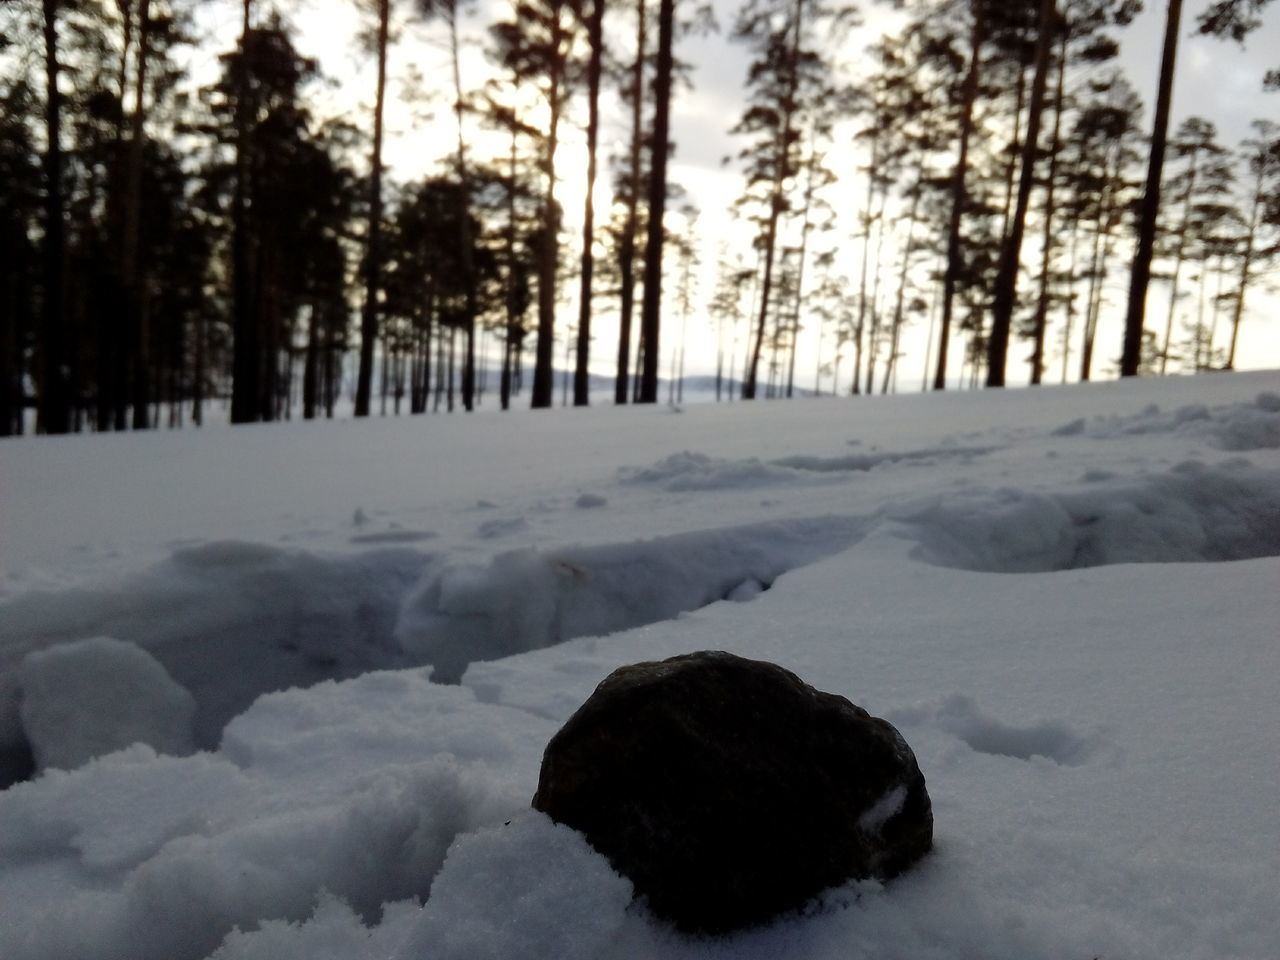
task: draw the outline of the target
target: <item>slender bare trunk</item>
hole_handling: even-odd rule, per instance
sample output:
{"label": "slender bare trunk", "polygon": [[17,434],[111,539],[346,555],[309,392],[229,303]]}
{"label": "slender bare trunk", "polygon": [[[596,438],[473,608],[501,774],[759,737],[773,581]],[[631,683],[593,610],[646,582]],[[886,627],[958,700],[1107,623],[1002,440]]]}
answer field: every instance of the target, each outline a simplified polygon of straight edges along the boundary
{"label": "slender bare trunk", "polygon": [[1021,251],[1038,147],[1039,134],[1045,94],[1052,32],[1057,21],[1057,12],[1054,0],[1041,0],[1039,13],[1035,72],[1033,81],[1026,136],[1022,145],[1021,170],[1016,207],[1007,238],[1002,248],[993,308],[992,328],[988,343],[987,382],[988,387],[1004,387],[1008,347],[1015,303]]}
{"label": "slender bare trunk", "polygon": [[1140,364],[1147,290],[1149,283],[1160,197],[1161,180],[1170,110],[1182,0],[1169,0],[1155,115],[1150,151],[1145,193],[1139,211],[1138,236],[1132,269],[1120,370],[1121,377],[1137,376]]}
{"label": "slender bare trunk", "polygon": [[1160,356],[1160,375],[1166,375],[1171,346],[1174,322],[1175,318],[1181,269],[1184,257],[1186,237],[1189,229],[1197,171],[1198,149],[1192,149],[1187,174],[1188,179],[1183,199],[1183,208],[1174,251],[1174,265],[1170,280],[1170,290],[1166,326]]}
{"label": "slender bare trunk", "polygon": [[1054,122],[1050,139],[1049,162],[1044,208],[1039,295],[1033,323],[1033,349],[1030,365],[1030,384],[1037,385],[1041,384],[1045,365],[1044,354],[1050,302],[1052,258],[1054,247],[1055,192],[1058,166],[1058,156],[1061,145],[1061,123],[1064,105],[1065,72],[1069,31],[1064,23],[1059,45],[1056,84],[1054,98]]}
{"label": "slender bare trunk", "polygon": [[1237,291],[1234,300],[1231,335],[1224,369],[1233,371],[1239,331],[1244,312],[1246,288],[1248,284],[1255,250],[1256,236],[1263,199],[1262,187],[1263,171],[1263,164],[1259,163],[1249,223],[1245,237],[1245,247],[1241,260]]}
{"label": "slender bare trunk", "polygon": [[378,300],[381,284],[382,154],[390,0],[379,0],[378,11],[379,19],[377,39],[377,76],[374,115],[374,127],[369,194],[369,216],[365,268],[365,299],[362,313],[360,354],[354,415],[360,417],[369,416],[375,345],[378,338],[379,318]]}
{"label": "slender bare trunk", "polygon": [[41,352],[39,390],[38,431],[50,434],[67,433],[71,426],[71,387],[68,374],[68,357],[64,301],[65,255],[64,197],[62,184],[63,156],[61,141],[61,97],[58,91],[58,77],[60,72],[57,21],[60,6],[58,0],[43,0],[44,59],[46,90],[45,122],[47,143],[43,161],[45,187],[43,257],[42,329],[39,340]]}
{"label": "slender bare trunk", "polygon": [[794,131],[794,107],[799,84],[798,61],[803,26],[804,0],[796,0],[794,31],[791,48],[791,66],[787,80],[787,89],[782,99],[784,106],[781,128],[777,143],[774,167],[774,180],[764,247],[764,263],[758,322],[754,344],[742,392],[743,399],[754,399],[757,391],[757,371],[767,327],[779,224],[785,205],[784,187],[789,166],[788,162]]}
{"label": "slender bare trunk", "polygon": [[252,270],[252,243],[249,205],[251,165],[250,125],[252,112],[250,101],[252,94],[249,50],[252,0],[242,0],[242,26],[237,74],[235,78],[236,100],[234,116],[235,132],[235,178],[232,203],[233,373],[230,419],[232,423],[252,422],[258,418],[261,383],[260,333]]}
{"label": "slender bare trunk", "polygon": [[124,299],[128,313],[132,373],[131,384],[132,426],[135,430],[148,428],[149,376],[149,335],[145,285],[140,276],[141,201],[145,143],[144,114],[148,51],[150,0],[141,0],[139,10],[137,65],[129,154],[124,236],[123,273]]}
{"label": "slender bare trunk", "polygon": [[654,84],[655,111],[651,147],[647,234],[641,315],[641,323],[644,352],[639,402],[652,403],[657,401],[657,389],[661,312],[663,251],[665,236],[664,223],[670,131],[670,106],[674,65],[673,51],[675,18],[674,13],[675,0],[661,0],[659,7],[658,45]]}
{"label": "slender bare trunk", "polygon": [[574,405],[581,406],[588,405],[588,369],[591,333],[592,295],[594,260],[592,247],[594,240],[594,189],[597,173],[597,145],[599,129],[599,93],[602,73],[604,0],[592,0],[591,12],[588,18],[587,27],[590,55],[588,67],[588,116],[587,139],[588,167],[584,209],[577,353],[574,380]]}
{"label": "slender bare trunk", "polygon": [[960,227],[967,202],[966,180],[968,163],[969,143],[973,127],[973,117],[981,70],[981,53],[985,38],[985,17],[984,0],[972,0],[973,22],[970,41],[971,57],[964,85],[959,148],[953,179],[947,243],[947,264],[944,276],[941,328],[939,333],[938,360],[933,386],[935,390],[945,390],[949,343],[954,307],[954,299],[961,269]]}

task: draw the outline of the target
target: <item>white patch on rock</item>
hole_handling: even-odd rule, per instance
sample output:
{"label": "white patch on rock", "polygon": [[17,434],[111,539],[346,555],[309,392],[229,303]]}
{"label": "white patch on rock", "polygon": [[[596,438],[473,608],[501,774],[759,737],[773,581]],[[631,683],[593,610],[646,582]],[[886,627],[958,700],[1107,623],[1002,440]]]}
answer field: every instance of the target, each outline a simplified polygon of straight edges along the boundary
{"label": "white patch on rock", "polygon": [[878,834],[885,823],[902,810],[908,790],[904,784],[899,784],[882,795],[879,800],[859,817],[858,826],[864,833],[873,834]]}

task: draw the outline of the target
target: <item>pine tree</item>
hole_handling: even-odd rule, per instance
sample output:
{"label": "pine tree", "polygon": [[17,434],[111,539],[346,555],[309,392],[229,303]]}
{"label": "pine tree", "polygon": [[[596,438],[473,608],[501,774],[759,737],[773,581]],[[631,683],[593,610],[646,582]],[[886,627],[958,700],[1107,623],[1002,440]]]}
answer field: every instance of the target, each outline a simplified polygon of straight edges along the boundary
{"label": "pine tree", "polygon": [[[801,136],[815,110],[821,105],[829,85],[829,70],[820,53],[814,47],[812,35],[818,11],[804,0],[753,0],[740,11],[734,30],[735,38],[754,45],[755,53],[747,83],[753,100],[733,132],[753,137],[755,142],[740,154],[747,163],[748,200],[759,209],[760,238],[758,242],[762,257],[758,314],[742,388],[742,399],[753,399],[757,396],[759,362],[769,329],[770,312],[775,306],[775,271],[779,258],[783,220],[791,205],[787,189],[801,171]],[[838,26],[838,16],[825,18],[831,26]]]}
{"label": "pine tree", "polygon": [[1016,294],[1016,285],[1020,264],[1020,255],[1039,144],[1039,133],[1047,83],[1050,49],[1055,31],[1059,29],[1057,6],[1054,0],[1041,0],[1037,24],[1037,37],[1034,73],[1026,134],[1022,145],[1020,177],[1015,210],[1002,247],[994,297],[992,325],[987,362],[987,386],[994,387],[1004,386],[1006,360]]}
{"label": "pine tree", "polygon": [[64,221],[62,120],[62,98],[58,88],[58,79],[61,69],[59,58],[59,0],[42,0],[45,86],[45,148],[43,162],[44,190],[42,303],[39,342],[41,359],[38,382],[39,398],[37,429],[42,433],[61,434],[71,430],[71,387],[67,354],[68,346],[64,299],[66,244]]}
{"label": "pine tree", "polygon": [[603,20],[605,8],[605,0],[591,0],[590,11],[584,20],[589,51],[587,70],[588,118],[587,137],[588,168],[584,206],[577,348],[574,381],[574,405],[581,406],[588,404],[588,372],[591,332],[594,260],[593,249],[595,229],[594,218],[594,192],[597,173],[597,156],[600,119],[599,100],[604,56]]}
{"label": "pine tree", "polygon": [[668,193],[667,170],[670,147],[670,111],[674,66],[675,0],[659,0],[657,44],[653,87],[654,117],[650,145],[645,252],[640,327],[640,341],[642,345],[642,364],[636,400],[641,403],[657,402],[658,369],[662,290],[663,251],[665,237],[665,211]]}
{"label": "pine tree", "polygon": [[0,437],[24,433],[25,375],[35,324],[35,302],[40,279],[38,246],[34,241],[40,218],[41,176],[34,134],[40,111],[33,83],[25,78],[8,79],[0,93],[0,184],[4,185],[0,192]]}
{"label": "pine tree", "polygon": [[1181,291],[1179,286],[1183,266],[1192,243],[1196,208],[1203,198],[1205,179],[1202,175],[1204,168],[1225,152],[1216,142],[1216,129],[1211,122],[1199,117],[1190,117],[1182,122],[1169,145],[1174,158],[1182,162],[1182,169],[1167,179],[1167,191],[1174,207],[1173,215],[1178,218],[1176,224],[1166,223],[1158,238],[1167,244],[1166,254],[1173,261],[1169,278],[1169,301],[1161,347],[1158,373],[1167,374],[1171,354],[1174,323]]}
{"label": "pine tree", "polygon": [[642,158],[644,131],[643,117],[645,65],[648,52],[647,30],[648,14],[648,0],[636,0],[636,51],[629,73],[629,82],[622,87],[623,99],[630,109],[631,119],[627,161],[616,177],[615,197],[626,209],[618,234],[617,259],[619,274],[619,328],[615,383],[615,404],[626,404],[629,393],[632,329],[635,293],[637,240],[641,226],[640,192],[647,175]]}
{"label": "pine tree", "polygon": [[382,180],[382,156],[386,76],[389,36],[390,0],[377,0],[377,27],[374,48],[376,59],[376,80],[372,146],[368,187],[368,220],[364,266],[365,285],[361,324],[360,350],[354,413],[357,418],[369,415],[375,343],[378,338],[380,283],[383,252],[381,246],[383,207]]}
{"label": "pine tree", "polygon": [[[1280,136],[1280,126],[1269,121],[1257,120],[1252,125],[1256,135],[1242,142],[1242,154],[1249,176],[1245,207],[1247,213],[1241,248],[1238,253],[1239,269],[1233,301],[1231,336],[1226,355],[1225,369],[1233,370],[1240,328],[1245,312],[1246,293],[1260,265],[1280,256],[1280,243],[1263,243],[1263,236],[1268,226],[1265,219],[1265,207],[1269,199],[1280,187],[1280,157],[1272,146]],[[1277,233],[1273,223],[1271,233]]]}
{"label": "pine tree", "polygon": [[974,113],[981,75],[983,50],[987,34],[985,0],[970,0],[970,28],[967,57],[968,63],[960,96],[958,130],[958,145],[951,185],[946,245],[946,264],[943,283],[941,327],[939,331],[937,365],[933,386],[934,390],[943,390],[946,386],[950,336],[954,317],[954,304],[962,273],[961,226],[968,202],[967,181],[970,143],[974,127]]}
{"label": "pine tree", "polygon": [[534,85],[546,109],[547,121],[543,134],[543,165],[545,184],[542,218],[542,236],[538,248],[537,292],[538,318],[535,351],[535,365],[531,401],[534,408],[551,407],[553,390],[552,373],[561,212],[556,197],[557,177],[555,159],[559,141],[559,125],[572,88],[571,57],[575,34],[572,5],[561,0],[516,0],[512,20],[497,24],[493,29],[499,60],[522,82]]}
{"label": "pine tree", "polygon": [[[1159,214],[1161,182],[1166,143],[1182,5],[1182,0],[1169,0],[1155,116],[1149,156],[1147,182],[1139,214],[1138,235],[1132,269],[1120,372],[1122,376],[1137,376],[1140,359],[1147,292],[1150,277],[1157,219]],[[1221,37],[1227,35],[1241,44],[1247,35],[1261,23],[1256,14],[1271,0],[1217,0],[1199,17],[1199,32]]]}

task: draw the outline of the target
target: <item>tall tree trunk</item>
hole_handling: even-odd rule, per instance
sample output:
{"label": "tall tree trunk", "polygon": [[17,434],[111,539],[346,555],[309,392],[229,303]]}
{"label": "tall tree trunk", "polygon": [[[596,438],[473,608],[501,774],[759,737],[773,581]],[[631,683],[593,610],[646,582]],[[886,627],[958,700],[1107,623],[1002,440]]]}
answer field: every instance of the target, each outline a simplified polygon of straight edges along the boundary
{"label": "tall tree trunk", "polygon": [[[904,319],[905,299],[913,241],[918,219],[919,204],[924,188],[924,155],[922,151],[918,158],[916,181],[908,214],[908,229],[903,248],[898,280],[890,337],[890,353],[885,370],[881,393],[886,395],[898,357],[900,334]],[[869,392],[873,386],[869,384]]]}
{"label": "tall tree trunk", "polygon": [[358,417],[369,416],[375,344],[378,338],[379,316],[378,296],[381,284],[382,152],[390,0],[379,0],[378,9],[379,19],[377,39],[377,73],[373,141],[369,195],[369,217],[365,269],[365,299],[362,313],[360,354],[354,415]]}
{"label": "tall tree trunk", "polygon": [[41,355],[39,390],[38,429],[47,434],[61,434],[69,431],[71,424],[71,386],[68,373],[68,342],[64,302],[65,250],[64,202],[62,181],[63,159],[61,140],[61,97],[58,90],[58,79],[60,70],[57,25],[59,0],[43,0],[44,61],[46,88],[45,118],[47,143],[43,161],[45,187],[44,210],[42,327],[39,340]]}
{"label": "tall tree trunk", "polygon": [[1193,359],[1193,371],[1197,373],[1201,372],[1205,369],[1206,351],[1206,335],[1207,330],[1205,319],[1208,283],[1209,264],[1207,253],[1202,251],[1200,257],[1197,304],[1197,315],[1193,339],[1194,354]]}
{"label": "tall tree trunk", "polygon": [[1216,340],[1216,335],[1219,324],[1224,294],[1224,289],[1226,274],[1226,251],[1220,251],[1218,255],[1215,289],[1212,301],[1211,315],[1208,337],[1208,350],[1210,367],[1213,362],[1213,345]]}
{"label": "tall tree trunk", "polygon": [[867,342],[866,392],[871,395],[874,391],[875,367],[878,356],[880,328],[879,293],[883,272],[883,247],[885,239],[885,213],[888,197],[888,189],[882,189],[879,209],[876,216],[877,225],[877,237],[871,297],[870,325]]}
{"label": "tall tree trunk", "polygon": [[141,189],[145,144],[144,112],[148,49],[150,0],[139,0],[138,44],[134,106],[131,122],[124,234],[123,273],[124,296],[130,333],[132,426],[135,430],[148,428],[149,373],[147,308],[144,299],[147,295],[140,268]]}
{"label": "tall tree trunk", "polygon": [[815,188],[815,174],[818,164],[818,156],[816,150],[816,132],[811,132],[809,156],[803,207],[801,235],[791,313],[791,340],[789,351],[787,382],[785,396],[790,399],[793,395],[796,357],[800,324],[800,316],[803,300],[803,287],[807,258],[808,240],[812,227],[811,207]]}
{"label": "tall tree trunk", "polygon": [[1063,22],[1059,46],[1054,105],[1054,117],[1049,154],[1049,162],[1043,218],[1040,285],[1033,325],[1033,350],[1030,365],[1030,383],[1037,386],[1041,383],[1044,370],[1045,342],[1050,301],[1052,257],[1054,246],[1055,193],[1059,152],[1061,145],[1061,122],[1064,105],[1065,71],[1068,49],[1069,27]]}
{"label": "tall tree trunk", "polygon": [[1082,342],[1080,377],[1081,382],[1090,381],[1095,338],[1100,312],[1107,266],[1112,254],[1112,235],[1114,211],[1114,191],[1120,167],[1119,150],[1117,146],[1114,170],[1110,165],[1110,159],[1104,166],[1104,180],[1099,206],[1097,229],[1095,233]]}
{"label": "tall tree trunk", "polygon": [[1233,370],[1240,326],[1243,318],[1246,288],[1250,278],[1250,274],[1255,248],[1257,230],[1264,198],[1262,188],[1264,172],[1264,166],[1261,162],[1257,164],[1256,181],[1251,208],[1250,218],[1245,238],[1245,247],[1241,260],[1237,291],[1234,300],[1231,335],[1224,370]]}
{"label": "tall tree trunk", "polygon": [[764,258],[758,325],[742,392],[742,399],[754,399],[757,391],[758,365],[765,337],[772,292],[775,254],[781,216],[785,206],[784,190],[793,130],[796,95],[799,87],[798,58],[803,28],[804,0],[796,0],[794,31],[790,53],[791,65],[783,100],[784,107],[775,160],[774,178],[765,243],[763,250]]}
{"label": "tall tree trunk", "polygon": [[435,355],[435,379],[432,406],[432,412],[439,412],[440,405],[443,398],[446,379],[445,332],[443,325],[437,328]]}
{"label": "tall tree trunk", "polygon": [[309,312],[307,339],[304,358],[303,391],[303,418],[309,420],[315,417],[317,405],[318,366],[320,347],[320,311],[318,305],[313,302]]}
{"label": "tall tree trunk", "polygon": [[426,413],[430,399],[433,370],[437,381],[439,377],[439,371],[438,367],[433,368],[432,355],[432,347],[435,316],[435,299],[434,280],[429,288],[428,298],[424,311],[421,375],[420,387],[422,396],[420,413]]}
{"label": "tall tree trunk", "polygon": [[1005,166],[1004,183],[1005,192],[1003,204],[1003,216],[1001,234],[1002,243],[1007,240],[1012,223],[1015,191],[1019,159],[1021,154],[1023,113],[1026,94],[1026,64],[1019,58],[1012,136],[1009,149],[1009,157]]}
{"label": "tall tree trunk", "polygon": [[667,187],[667,167],[670,133],[670,106],[673,70],[674,14],[675,0],[660,0],[658,46],[654,85],[655,108],[649,184],[647,238],[641,319],[641,334],[644,345],[644,361],[638,402],[657,403],[660,320],[661,314],[663,248],[665,236],[664,221]]}
{"label": "tall tree trunk", "polygon": [[235,133],[235,179],[232,202],[233,375],[232,377],[231,423],[253,422],[258,418],[261,370],[260,331],[258,327],[252,272],[252,242],[249,210],[250,176],[251,167],[249,130],[252,114],[250,99],[252,94],[248,48],[251,26],[251,0],[243,0],[239,65],[235,80],[236,102],[234,115]]}
{"label": "tall tree trunk", "polygon": [[520,322],[518,297],[516,244],[517,234],[517,174],[518,154],[517,127],[512,123],[508,165],[507,218],[505,237],[505,287],[504,291],[505,327],[500,385],[500,406],[504,411],[509,409],[513,382],[513,349],[520,332],[518,326]]}
{"label": "tall tree trunk", "polygon": [[591,334],[592,288],[594,261],[592,247],[594,239],[594,201],[593,194],[597,171],[597,146],[599,126],[599,93],[602,69],[604,0],[592,0],[591,12],[588,18],[587,26],[590,55],[588,67],[588,116],[587,139],[588,165],[583,224],[583,240],[577,350],[574,380],[574,406],[588,405],[588,366]]}
{"label": "tall tree trunk", "polygon": [[[125,244],[117,244],[116,273],[112,278],[116,286],[97,312],[96,372],[97,388],[95,426],[98,431],[107,431],[116,426],[123,430],[127,424],[127,398],[124,394],[124,383],[128,378],[129,352],[125,348],[123,330],[129,319],[128,290],[124,280]],[[126,205],[126,189],[120,179],[128,175],[122,162],[128,152],[126,144],[126,123],[128,115],[124,108],[129,99],[132,86],[129,68],[134,37],[134,0],[116,0],[122,23],[122,33],[116,81],[116,92],[120,106],[115,119],[114,156],[107,179],[106,220],[113,235],[122,235],[126,214],[122,207]]]}
{"label": "tall tree trunk", "polygon": [[1005,371],[1025,225],[1034,173],[1047,79],[1052,34],[1058,20],[1055,0],[1041,0],[1039,13],[1035,71],[1033,81],[1026,136],[1022,146],[1021,169],[1016,207],[1008,235],[1002,248],[994,298],[992,329],[988,342],[987,387],[1000,387],[1005,385]]}
{"label": "tall tree trunk", "polygon": [[863,214],[864,232],[861,256],[858,302],[858,313],[853,332],[856,359],[850,392],[854,395],[861,394],[861,375],[863,348],[868,301],[867,293],[872,231],[875,218],[873,213],[875,191],[878,179],[878,157],[880,141],[878,128],[871,145],[871,152]]}
{"label": "tall tree trunk", "polygon": [[390,383],[390,364],[393,351],[389,338],[384,334],[380,359],[379,393],[380,405],[379,415],[385,417],[387,413],[388,396]]}
{"label": "tall tree trunk", "polygon": [[1066,281],[1067,294],[1064,305],[1064,327],[1062,335],[1063,350],[1061,374],[1061,382],[1064,386],[1068,381],[1071,344],[1076,308],[1076,294],[1075,289],[1078,277],[1080,220],[1080,216],[1072,216],[1071,221],[1071,234],[1068,257],[1068,271]]}
{"label": "tall tree trunk", "polygon": [[615,385],[615,404],[627,404],[630,372],[630,347],[635,285],[634,267],[641,173],[641,152],[643,137],[643,90],[644,68],[647,51],[647,0],[637,0],[637,53],[632,69],[632,127],[629,162],[629,183],[626,218],[619,252],[620,290],[620,323]]}
{"label": "tall tree trunk", "polygon": [[1169,0],[1153,132],[1151,142],[1145,192],[1139,212],[1138,236],[1131,274],[1120,370],[1121,377],[1137,376],[1140,363],[1147,290],[1149,283],[1160,197],[1161,178],[1166,145],[1182,0]]}
{"label": "tall tree trunk", "polygon": [[1190,156],[1187,174],[1188,180],[1183,199],[1183,208],[1174,253],[1174,265],[1170,280],[1169,302],[1162,348],[1160,352],[1160,376],[1166,375],[1171,346],[1172,335],[1175,317],[1181,268],[1184,259],[1186,238],[1189,228],[1197,171],[1199,149],[1193,148]]}
{"label": "tall tree trunk", "polygon": [[262,352],[260,361],[261,379],[258,419],[269,422],[276,418],[279,389],[279,355],[281,347],[281,316],[278,278],[280,274],[278,240],[267,230],[255,252],[254,274],[260,285],[256,293],[259,304],[257,314],[260,323]]}
{"label": "tall tree trunk", "polygon": [[462,196],[462,209],[460,213],[460,236],[465,304],[465,341],[462,376],[462,400],[465,411],[471,412],[475,405],[476,379],[476,325],[478,310],[478,281],[475,263],[475,243],[471,227],[472,183],[465,145],[463,121],[464,109],[460,62],[460,51],[457,22],[459,0],[446,0],[446,9],[449,26],[452,69],[455,99],[454,107],[457,135],[456,160]]}
{"label": "tall tree trunk", "polygon": [[972,0],[973,22],[970,41],[971,59],[964,84],[958,156],[953,176],[947,242],[947,263],[944,275],[942,313],[939,337],[937,367],[933,385],[935,390],[945,390],[950,334],[954,309],[954,301],[961,268],[961,255],[960,232],[962,219],[967,202],[966,184],[969,144],[973,127],[973,117],[981,70],[981,52],[985,39],[985,17],[984,0]]}
{"label": "tall tree trunk", "polygon": [[562,108],[562,88],[566,81],[564,44],[567,35],[561,20],[562,7],[557,7],[552,39],[555,63],[552,68],[548,98],[549,123],[545,146],[545,164],[547,183],[543,213],[543,236],[538,258],[538,326],[535,347],[535,365],[530,405],[534,408],[548,408],[554,403],[554,387],[553,376],[556,292],[556,277],[559,258],[558,245],[559,219],[556,198],[556,170],[555,161]]}

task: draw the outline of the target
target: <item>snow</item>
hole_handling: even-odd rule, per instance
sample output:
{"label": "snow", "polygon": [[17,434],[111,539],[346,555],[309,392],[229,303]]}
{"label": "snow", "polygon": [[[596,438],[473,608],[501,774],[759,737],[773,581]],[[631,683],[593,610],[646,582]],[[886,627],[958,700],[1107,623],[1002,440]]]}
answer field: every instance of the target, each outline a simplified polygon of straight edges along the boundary
{"label": "snow", "polygon": [[[1032,390],[774,403],[579,410],[4,441],[0,466],[0,774],[37,773],[0,791],[0,956],[7,960],[355,960],[359,958],[939,958],[1251,958],[1280,957],[1274,907],[1280,828],[1274,814],[1280,663],[1280,374],[1254,373]],[[916,753],[934,804],[936,851],[892,884],[854,883],[828,891],[798,914],[723,939],[685,939],[649,917],[624,880],[575,833],[528,809],[545,742],[613,667],[704,648],[771,660],[895,723]],[[888,794],[870,814],[889,815],[900,798]]]}
{"label": "snow", "polygon": [[21,693],[20,720],[38,768],[77,768],[95,757],[142,742],[163,753],[182,754],[193,752],[192,723],[196,705],[191,693],[176,683],[160,663],[140,647],[101,636],[34,650],[24,658],[16,676]]}

